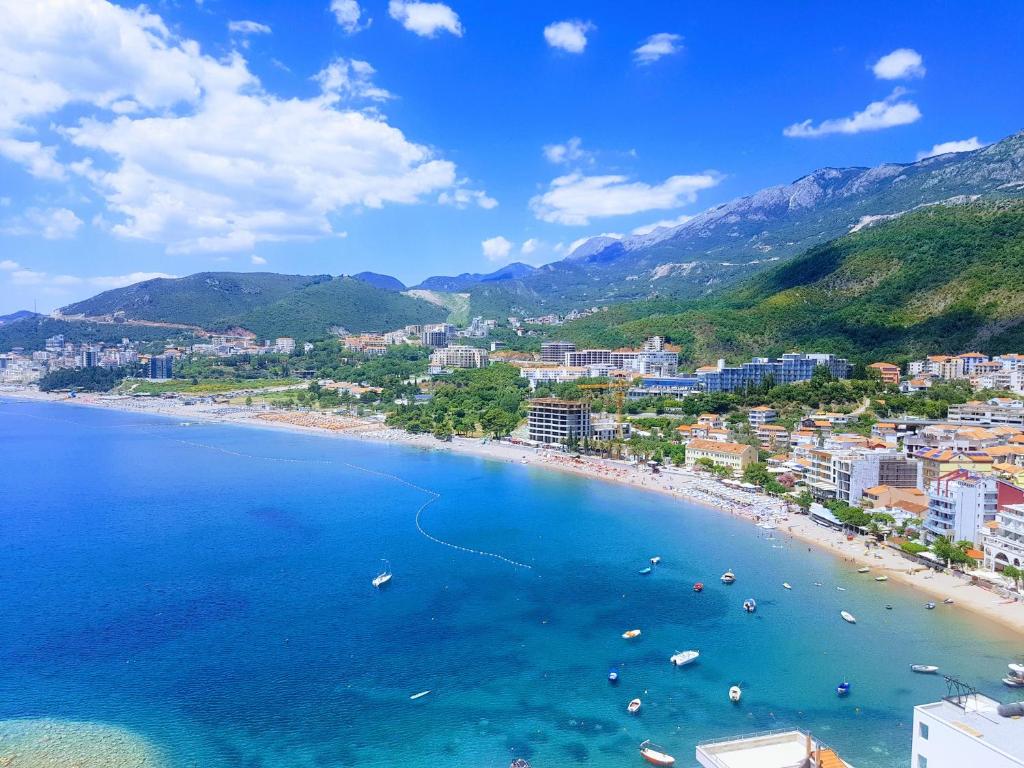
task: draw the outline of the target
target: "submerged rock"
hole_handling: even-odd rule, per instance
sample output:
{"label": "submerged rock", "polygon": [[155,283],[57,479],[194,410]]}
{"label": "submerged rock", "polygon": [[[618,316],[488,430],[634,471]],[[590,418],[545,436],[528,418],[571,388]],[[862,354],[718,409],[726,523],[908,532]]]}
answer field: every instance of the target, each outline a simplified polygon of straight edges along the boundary
{"label": "submerged rock", "polygon": [[120,727],[99,723],[70,721],[51,719],[17,719],[0,721],[0,765],[4,768],[67,768],[72,765],[87,768],[163,768],[168,764],[159,750],[140,736]]}

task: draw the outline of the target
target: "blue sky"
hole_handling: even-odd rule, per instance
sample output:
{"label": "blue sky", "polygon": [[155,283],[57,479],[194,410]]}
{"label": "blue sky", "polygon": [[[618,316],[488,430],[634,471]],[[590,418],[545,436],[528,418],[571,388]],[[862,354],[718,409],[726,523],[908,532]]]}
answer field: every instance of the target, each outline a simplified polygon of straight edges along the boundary
{"label": "blue sky", "polygon": [[36,305],[43,311],[144,276],[215,270],[268,270],[296,273],[386,272],[412,283],[432,274],[490,270],[516,259],[539,264],[561,258],[579,238],[602,233],[629,234],[822,167],[907,162],[943,143],[955,150],[997,140],[1023,128],[1024,20],[1019,3],[862,2],[857,4],[641,2],[404,2],[400,0],[156,1],[146,8],[97,0],[0,0],[0,154],[0,313]]}

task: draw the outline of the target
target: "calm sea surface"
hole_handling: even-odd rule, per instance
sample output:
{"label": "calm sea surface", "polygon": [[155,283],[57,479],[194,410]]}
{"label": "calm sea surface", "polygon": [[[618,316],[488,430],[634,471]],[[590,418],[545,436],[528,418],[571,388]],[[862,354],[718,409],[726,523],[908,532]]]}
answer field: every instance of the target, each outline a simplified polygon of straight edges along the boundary
{"label": "calm sea surface", "polygon": [[[157,745],[175,768],[375,766],[504,768],[514,756],[526,756],[536,768],[582,764],[600,767],[639,765],[638,742],[650,737],[690,766],[696,741],[792,725],[811,730],[859,768],[905,766],[909,760],[912,706],[945,695],[943,679],[909,673],[910,663],[932,663],[1006,700],[999,678],[1024,643],[951,606],[925,611],[922,597],[898,585],[876,583],[834,558],[724,515],[652,494],[527,467],[419,450],[240,427],[195,424],[73,407],[0,401],[0,720],[44,717],[117,725]],[[422,515],[424,529],[442,539],[530,564],[530,569],[441,546],[418,533],[413,518],[429,495],[386,474],[441,495]],[[697,665],[674,670],[668,655],[694,647],[703,653]],[[385,557],[392,563],[394,582],[379,592],[369,585]],[[656,553],[664,562],[651,577],[636,573]],[[727,688],[737,682],[744,688],[741,705],[728,703]],[[605,677],[613,664],[621,669],[621,684],[612,688]],[[624,710],[635,695],[645,702],[637,718]],[[632,627],[644,630],[641,639],[627,643],[619,634]],[[732,588],[717,581],[727,567],[739,576]],[[838,700],[833,689],[847,678],[853,694]],[[756,615],[740,609],[746,596],[759,601]],[[838,618],[843,608],[858,616],[854,627]],[[708,585],[699,596],[690,587],[699,579]]]}

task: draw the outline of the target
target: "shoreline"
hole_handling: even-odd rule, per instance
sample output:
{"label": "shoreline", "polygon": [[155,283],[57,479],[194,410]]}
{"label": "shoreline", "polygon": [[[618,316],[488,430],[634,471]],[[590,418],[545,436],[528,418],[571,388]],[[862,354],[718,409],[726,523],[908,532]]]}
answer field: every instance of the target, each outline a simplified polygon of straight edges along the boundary
{"label": "shoreline", "polygon": [[888,546],[866,548],[863,539],[848,541],[843,533],[813,523],[807,515],[786,513],[784,504],[765,495],[729,488],[704,475],[683,469],[667,469],[654,474],[637,466],[605,459],[586,458],[572,459],[562,454],[546,453],[531,447],[471,438],[456,438],[444,443],[427,434],[414,435],[386,426],[381,422],[354,417],[333,417],[310,412],[262,412],[242,407],[190,406],[158,399],[104,400],[92,394],[80,395],[76,399],[29,390],[12,392],[0,391],[0,399],[66,404],[173,418],[186,422],[219,423],[354,440],[362,440],[474,456],[485,459],[538,467],[654,492],[756,524],[765,517],[775,525],[774,530],[834,556],[855,567],[869,566],[872,570],[863,576],[868,579],[883,575],[939,601],[952,597],[956,605],[1015,632],[1024,633],[1024,601],[1013,601],[945,572],[938,572],[910,560]]}

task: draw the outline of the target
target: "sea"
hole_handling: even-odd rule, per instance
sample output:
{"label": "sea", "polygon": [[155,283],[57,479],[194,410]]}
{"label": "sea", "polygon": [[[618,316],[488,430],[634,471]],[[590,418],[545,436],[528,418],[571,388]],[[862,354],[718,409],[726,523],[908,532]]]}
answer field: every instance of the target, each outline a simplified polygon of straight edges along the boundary
{"label": "sea", "polygon": [[[725,736],[793,727],[809,730],[858,768],[900,768],[909,764],[913,707],[948,694],[944,677],[913,674],[908,665],[926,663],[1004,701],[1010,698],[1000,682],[1007,664],[1024,651],[1023,640],[949,604],[925,611],[923,594],[857,573],[853,564],[735,517],[649,492],[524,465],[405,446],[8,399],[0,401],[0,758],[28,730],[62,734],[57,747],[75,755],[75,741],[114,729],[161,768],[504,767],[520,756],[535,767],[642,765],[637,746],[648,738],[691,767],[696,743]],[[690,667],[674,668],[668,657],[693,648],[702,654]],[[388,560],[394,579],[379,591],[370,584]],[[639,574],[653,555],[663,558],[650,575]],[[634,696],[644,702],[638,716],[625,711]],[[743,688],[739,705],[727,699],[732,684]],[[728,568],[738,577],[731,587],[718,580]],[[755,614],[741,609],[745,598],[757,599]],[[852,684],[848,698],[835,695],[842,681]],[[620,634],[635,627],[643,634],[630,642]],[[854,626],[839,618],[841,609],[858,617]]]}

